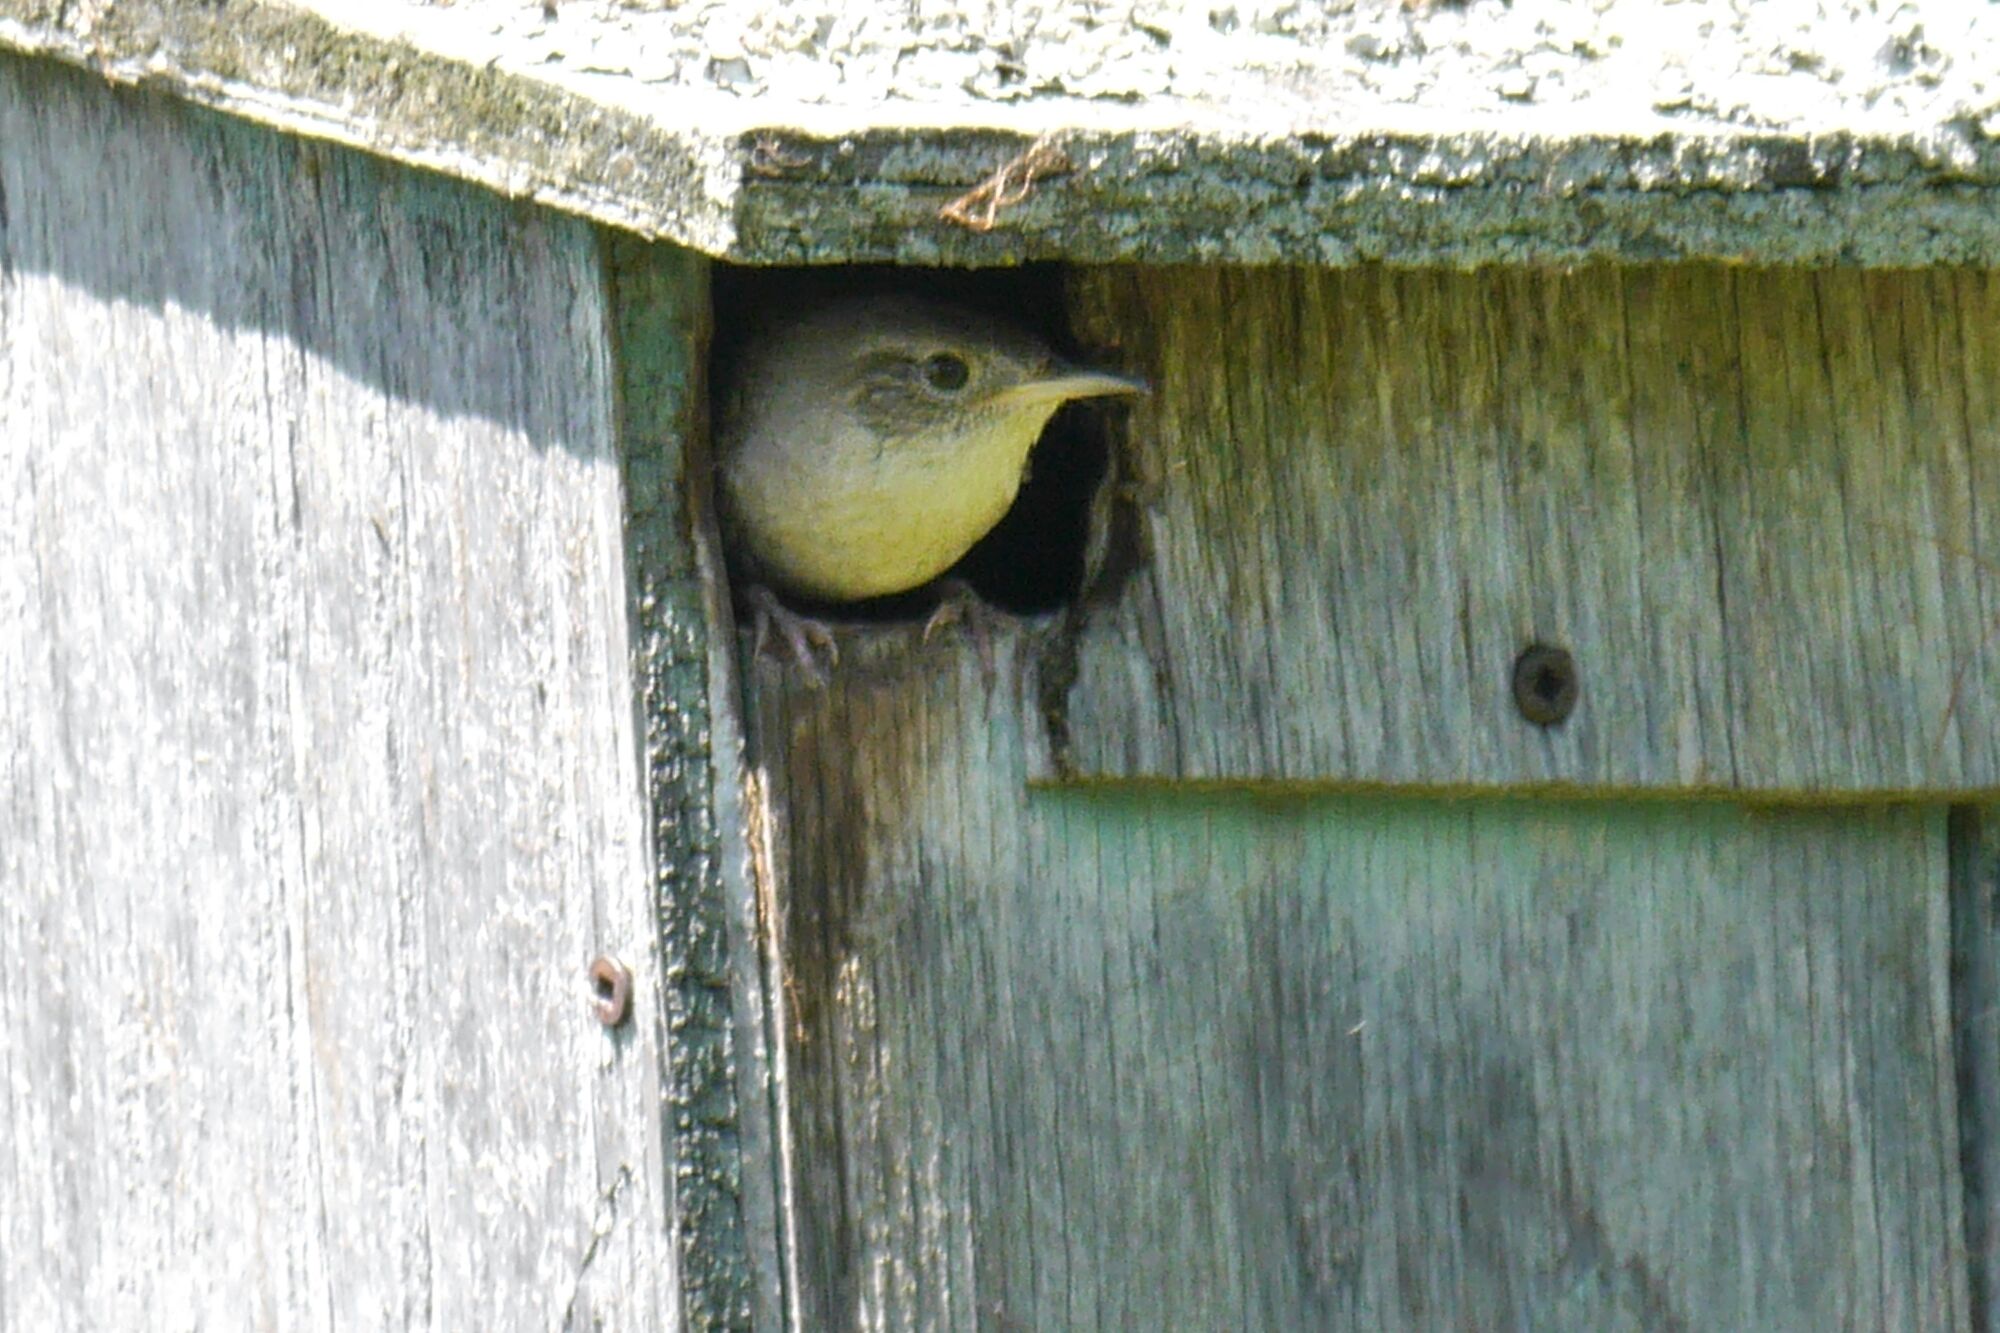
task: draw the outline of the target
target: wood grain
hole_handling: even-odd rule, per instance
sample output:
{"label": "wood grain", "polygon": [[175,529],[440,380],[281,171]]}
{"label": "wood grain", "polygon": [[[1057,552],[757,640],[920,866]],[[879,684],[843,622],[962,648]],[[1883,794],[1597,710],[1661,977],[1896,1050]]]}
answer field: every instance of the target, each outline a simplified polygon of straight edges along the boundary
{"label": "wood grain", "polygon": [[834,686],[817,692],[767,661],[752,674],[753,757],[770,775],[778,808],[803,1325],[816,1328],[1955,1327],[1968,1318],[1949,1002],[1946,819],[1941,807],[1749,808],[1731,803],[1261,793],[1153,784],[1030,790],[1040,737],[1033,631],[999,643],[993,687],[967,648],[873,630],[849,637]]}
{"label": "wood grain", "polygon": [[659,1040],[666,1053],[682,1312],[690,1328],[778,1327],[783,1303],[776,1215],[778,1182],[771,1123],[764,983],[740,804],[740,745],[731,637],[710,633],[726,616],[718,540],[699,519],[706,501],[705,427],[711,306],[708,262],[684,250],[623,237],[610,239],[627,508],[626,546],[639,707],[644,735],[654,901],[659,923]]}
{"label": "wood grain", "polygon": [[[286,131],[326,137],[743,264],[979,266],[1089,262],[1475,266],[1704,259],[1818,266],[2000,265],[2000,147],[1964,114],[1984,115],[1990,38],[1949,9],[1917,33],[1905,16],[1861,0],[1811,0],[1798,25],[1774,32],[1750,7],[1617,5],[1567,24],[1459,23],[1450,12],[1319,6],[1232,26],[1226,6],[1155,4],[1134,24],[1042,5],[959,22],[884,0],[845,6],[837,29],[792,28],[790,11],[675,3],[568,4],[554,27],[515,0],[359,5],[346,0],[0,0],[0,44],[141,82]],[[940,209],[1052,134],[1076,169],[1042,175],[980,232],[940,219]],[[1829,58],[1819,28],[1840,32],[1865,57]],[[1500,92],[1525,70],[1537,85],[1527,104]]]}
{"label": "wood grain", "polygon": [[1971,1327],[1989,1332],[2000,1328],[2000,809],[1967,805],[1951,811],[1952,993],[1960,1107],[1960,1136],[1966,1195],[1967,1250],[1970,1262]]}
{"label": "wood grain", "polygon": [[[1550,271],[1099,269],[1080,276],[1076,299],[1083,331],[1156,386],[1131,418],[1124,460],[1141,547],[1135,574],[1100,591],[1063,657],[1060,718],[1043,776],[1735,791],[1787,794],[1988,791],[2000,786],[2000,659],[1987,634],[2000,620],[2000,575],[1989,558],[2000,491],[2000,280],[1986,271],[1751,270],[1692,265]],[[1536,640],[1567,646],[1580,666],[1582,701],[1565,725],[1546,730],[1522,720],[1508,691],[1512,661]]]}
{"label": "wood grain", "polygon": [[[597,239],[587,227],[417,173],[245,128],[206,113],[10,58],[0,73],[0,764],[0,1324],[12,1328],[677,1327],[673,1136],[664,1130],[654,910],[629,649],[610,318]],[[585,968],[597,952],[620,954],[638,974],[642,1021],[610,1034],[593,1019]]]}

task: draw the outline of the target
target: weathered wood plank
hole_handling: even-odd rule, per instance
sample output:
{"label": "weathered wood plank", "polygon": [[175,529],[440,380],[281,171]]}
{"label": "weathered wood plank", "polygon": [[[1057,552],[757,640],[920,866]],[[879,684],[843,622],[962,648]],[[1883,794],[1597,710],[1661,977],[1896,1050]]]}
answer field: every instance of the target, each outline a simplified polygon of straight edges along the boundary
{"label": "weathered wood plank", "polygon": [[610,327],[598,242],[587,227],[357,155],[278,139],[163,100],[10,58],[0,68],[0,336],[0,902],[0,1323],[8,1327],[676,1327],[678,1293],[660,1034],[649,1013],[614,1036],[592,1019],[585,967],[600,950],[621,954],[655,995],[654,914],[629,651]]}
{"label": "weathered wood plank", "polygon": [[[1772,25],[1755,8],[1709,0],[1611,5],[1546,23],[1498,13],[1326,3],[1283,13],[1171,0],[1135,19],[1051,6],[931,12],[899,0],[848,0],[832,28],[793,7],[642,3],[564,4],[559,23],[517,0],[353,4],[352,0],[126,0],[114,4],[0,0],[0,42],[182,95],[285,130],[324,136],[737,261],[765,264],[1013,265],[1042,261],[1481,265],[1694,259],[1808,265],[2000,265],[2000,145],[1990,133],[1988,77],[2000,45],[1964,5],[1911,14],[1867,0],[1815,0],[1804,23]],[[941,218],[938,211],[1051,134],[1071,165],[1040,174],[976,231]],[[1824,31],[1867,57],[1828,59]]]}
{"label": "weathered wood plank", "polygon": [[1953,1012],[1958,1070],[1962,1158],[1966,1192],[1965,1212],[1970,1270],[1971,1326],[1989,1332],[2000,1328],[2000,1192],[2000,809],[1967,805],[1951,811],[1951,873]]}
{"label": "weathered wood plank", "polygon": [[1734,803],[1270,794],[1161,785],[1029,789],[1040,724],[1029,663],[1043,646],[1029,634],[1001,641],[993,690],[969,650],[881,631],[848,638],[833,688],[816,692],[767,662],[752,674],[753,758],[771,774],[779,820],[803,1326],[832,1328],[1951,1327],[1968,1318],[1950,1026],[1946,814],[1937,806],[1745,808]]}
{"label": "weathered wood plank", "polygon": [[610,241],[628,518],[627,549],[650,808],[669,1112],[673,1137],[682,1310],[691,1328],[782,1327],[783,1295],[777,1205],[779,1166],[770,1114],[769,1033],[763,993],[764,966],[741,807],[741,745],[732,637],[711,633],[726,617],[720,543],[707,514],[705,430],[711,313],[708,261],[675,247],[616,237]]}
{"label": "weathered wood plank", "polygon": [[[1983,559],[2000,486],[2000,279],[1991,273],[1750,270],[1685,266],[1575,271],[1090,270],[1078,285],[1085,330],[1156,384],[1131,421],[1128,452],[1148,560],[1083,621],[1048,777],[1090,776],[1812,792],[1989,790],[2000,786],[2000,657],[1985,640],[2000,615],[2000,575]],[[1538,639],[1570,648],[1583,678],[1577,713],[1550,731],[1522,720],[1508,690],[1514,656]]]}

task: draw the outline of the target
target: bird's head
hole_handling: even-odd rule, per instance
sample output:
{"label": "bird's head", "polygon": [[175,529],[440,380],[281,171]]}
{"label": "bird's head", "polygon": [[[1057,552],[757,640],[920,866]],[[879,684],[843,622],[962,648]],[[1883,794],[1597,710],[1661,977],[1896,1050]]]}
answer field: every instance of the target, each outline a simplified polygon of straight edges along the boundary
{"label": "bird's head", "polygon": [[887,449],[901,448],[948,454],[966,440],[1000,434],[1027,436],[1024,451],[1057,408],[1070,400],[1144,392],[1136,380],[1066,364],[1041,340],[1003,320],[964,308],[903,296],[880,296],[835,305],[803,321],[789,341],[797,351],[793,373],[818,381],[814,393],[845,408]]}

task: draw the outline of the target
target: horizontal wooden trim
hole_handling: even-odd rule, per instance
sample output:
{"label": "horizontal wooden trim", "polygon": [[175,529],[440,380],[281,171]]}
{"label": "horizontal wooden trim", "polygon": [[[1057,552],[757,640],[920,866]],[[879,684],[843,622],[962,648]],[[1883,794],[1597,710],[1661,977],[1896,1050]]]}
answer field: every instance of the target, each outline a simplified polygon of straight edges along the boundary
{"label": "horizontal wooden trim", "polygon": [[[0,0],[0,48],[57,59],[300,135],[337,141],[711,255],[751,263],[1011,264],[1027,260],[1451,265],[1718,258],[1739,262],[1870,265],[2000,264],[2000,146],[1965,115],[1888,122],[1875,113],[1741,125],[1669,111],[1605,114],[1590,106],[1556,105],[1446,114],[1393,102],[1222,110],[1172,91],[1131,104],[1093,100],[881,102],[846,110],[779,95],[734,96],[708,80],[578,72],[498,46],[477,6],[395,8],[379,33],[332,22],[302,7],[256,0],[219,7],[197,0],[52,7],[38,0]],[[999,175],[1040,143],[1046,150],[1033,180]],[[1003,205],[986,214],[980,186],[1007,182]],[[674,15],[621,12],[626,23],[673,24]]]}

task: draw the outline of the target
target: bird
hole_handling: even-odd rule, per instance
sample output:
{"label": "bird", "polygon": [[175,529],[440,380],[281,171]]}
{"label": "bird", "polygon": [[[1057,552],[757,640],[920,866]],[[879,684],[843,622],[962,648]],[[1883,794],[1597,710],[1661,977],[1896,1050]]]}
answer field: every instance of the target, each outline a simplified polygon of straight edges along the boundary
{"label": "bird", "polygon": [[1031,451],[1056,409],[1073,400],[1142,393],[1142,381],[1068,364],[1043,340],[995,314],[900,292],[844,299],[773,322],[747,343],[717,406],[716,497],[729,559],[756,613],[760,647],[769,624],[777,626],[799,660],[813,670],[817,648],[838,659],[830,629],[783,606],[778,593],[820,604],[850,603],[917,589],[938,579],[1006,514],[1019,489]]}

